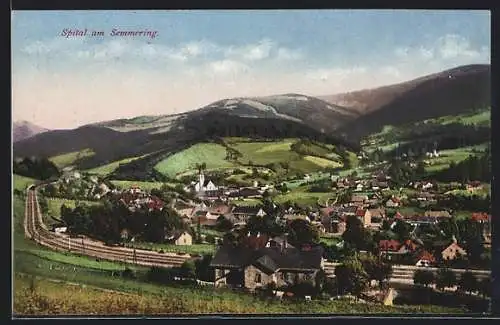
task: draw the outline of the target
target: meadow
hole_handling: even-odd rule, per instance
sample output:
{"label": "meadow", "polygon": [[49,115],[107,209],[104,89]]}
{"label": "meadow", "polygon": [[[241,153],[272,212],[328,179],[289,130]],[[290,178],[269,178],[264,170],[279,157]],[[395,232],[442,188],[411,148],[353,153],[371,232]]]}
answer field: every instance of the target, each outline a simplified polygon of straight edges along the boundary
{"label": "meadow", "polygon": [[104,165],[94,168],[85,171],[91,174],[94,174],[104,176],[112,173],[122,164],[126,164],[138,159],[145,157],[147,155],[143,155],[143,156],[127,158],[109,163],[109,164]]}
{"label": "meadow", "polygon": [[346,300],[330,301],[324,300],[320,301],[302,302],[264,300],[245,294],[238,294],[223,289],[187,287],[169,287],[137,282],[118,278],[110,279],[116,289],[104,290],[89,283],[78,283],[52,280],[20,274],[16,274],[14,281],[14,315],[154,315],[189,314],[302,314],[307,313],[324,314],[399,313],[464,313],[461,309],[432,306],[401,306],[393,307],[380,305],[355,303]]}
{"label": "meadow", "polygon": [[93,150],[89,149],[84,149],[84,150],[72,152],[64,154],[51,157],[48,159],[51,161],[59,168],[61,169],[62,168],[67,167],[72,165],[80,159],[87,157],[93,156],[95,154]]}
{"label": "meadow", "polygon": [[[205,163],[207,171],[225,170],[229,169],[250,167],[254,165],[261,166],[271,164],[276,164],[278,170],[281,163],[288,163],[291,172],[310,173],[329,167],[340,167],[343,165],[338,162],[339,157],[333,150],[329,150],[314,144],[302,147],[311,154],[303,155],[295,151],[290,147],[299,139],[286,139],[278,141],[264,142],[260,142],[245,138],[223,138],[226,144],[241,154],[236,161],[232,161],[226,160],[226,148],[222,145],[211,143],[201,143],[194,145],[159,162],[154,168],[159,172],[170,177],[179,177],[195,173],[196,171],[196,164]],[[242,184],[246,183],[242,180],[235,177],[235,180]],[[325,157],[331,157],[329,160]]]}
{"label": "meadow", "polygon": [[38,181],[38,180],[35,179],[14,174],[13,177],[12,181],[13,185],[13,189],[16,189],[21,191],[25,191],[27,187],[28,186]]}
{"label": "meadow", "polygon": [[119,189],[128,189],[133,186],[139,186],[141,189],[149,191],[152,189],[159,189],[164,185],[170,186],[174,186],[178,184],[177,183],[167,182],[157,182],[135,181],[131,181],[115,180],[111,180],[111,183]]}
{"label": "meadow", "polygon": [[458,163],[467,159],[471,155],[476,155],[477,153],[473,151],[483,151],[487,147],[487,143],[479,145],[464,147],[453,149],[439,151],[439,157],[435,158],[429,158],[428,160],[430,164],[424,168],[428,172],[434,172],[449,168],[451,162]]}
{"label": "meadow", "polygon": [[173,155],[159,162],[154,168],[159,172],[169,177],[175,178],[178,174],[190,170],[196,170],[196,164],[205,163],[207,169],[226,167],[231,167],[235,166],[232,162],[225,160],[226,154],[226,148],[221,145],[212,143],[199,143]]}

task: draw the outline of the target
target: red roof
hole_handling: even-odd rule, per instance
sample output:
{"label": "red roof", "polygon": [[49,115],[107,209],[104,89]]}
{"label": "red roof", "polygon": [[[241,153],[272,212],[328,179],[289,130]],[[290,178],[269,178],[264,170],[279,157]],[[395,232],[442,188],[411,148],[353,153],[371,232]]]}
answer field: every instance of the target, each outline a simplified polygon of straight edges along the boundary
{"label": "red roof", "polygon": [[400,199],[396,197],[392,197],[391,200],[392,202],[396,203],[400,203]]}
{"label": "red roof", "polygon": [[404,217],[400,214],[400,213],[398,210],[394,216],[395,219],[400,219]]}
{"label": "red roof", "polygon": [[356,216],[363,217],[365,215],[366,211],[367,210],[359,209],[356,211]]}
{"label": "red roof", "polygon": [[428,251],[424,250],[419,256],[418,259],[421,260],[426,260],[432,262],[436,261],[435,260],[435,257],[430,253]]}
{"label": "red roof", "polygon": [[410,240],[406,240],[404,243],[404,244],[410,252],[411,251],[415,251],[418,247],[418,245],[414,243],[414,242]]}
{"label": "red roof", "polygon": [[491,219],[491,215],[489,215],[486,213],[472,213],[471,219],[475,221],[490,221]]}
{"label": "red roof", "polygon": [[385,251],[398,251],[401,245],[397,240],[381,240],[379,243],[379,249]]}
{"label": "red roof", "polygon": [[320,210],[322,215],[325,216],[329,216],[335,209],[332,207],[326,207],[328,208],[323,208]]}

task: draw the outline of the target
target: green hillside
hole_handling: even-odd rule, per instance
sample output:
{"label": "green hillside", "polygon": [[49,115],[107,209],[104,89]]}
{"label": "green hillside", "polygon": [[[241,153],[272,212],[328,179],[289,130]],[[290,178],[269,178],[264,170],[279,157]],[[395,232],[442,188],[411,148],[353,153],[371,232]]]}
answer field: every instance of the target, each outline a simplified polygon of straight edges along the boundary
{"label": "green hillside", "polygon": [[80,159],[87,157],[93,156],[95,153],[90,149],[84,149],[84,150],[67,153],[55,156],[48,158],[59,168],[63,168],[72,165]]}
{"label": "green hillside", "polygon": [[[289,172],[309,173],[328,168],[336,168],[342,166],[339,155],[335,152],[335,147],[319,146],[315,144],[301,145],[300,150],[293,146],[301,140],[295,138],[276,141],[259,141],[246,138],[224,138],[225,145],[212,143],[200,143],[166,158],[154,166],[157,171],[169,177],[180,177],[196,173],[196,164],[206,163],[206,171],[222,171],[231,172],[235,169],[239,169],[246,173],[252,173],[252,168],[246,167],[263,166],[272,166],[275,173],[287,167]],[[233,159],[226,159],[228,150],[232,150],[239,155]],[[273,171],[258,167],[259,173],[268,173]],[[231,178],[242,182],[241,175],[233,175]]]}

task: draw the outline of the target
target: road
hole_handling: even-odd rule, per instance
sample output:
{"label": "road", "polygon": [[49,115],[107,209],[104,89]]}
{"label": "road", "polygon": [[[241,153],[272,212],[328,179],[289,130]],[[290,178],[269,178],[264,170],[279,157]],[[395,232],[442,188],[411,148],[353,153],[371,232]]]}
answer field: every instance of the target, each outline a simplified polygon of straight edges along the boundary
{"label": "road", "polygon": [[[32,190],[28,189],[27,194],[24,225],[25,231],[25,235],[29,238],[44,246],[58,251],[65,252],[69,251],[77,254],[90,256],[105,260],[121,262],[146,266],[156,266],[165,267],[180,266],[183,262],[193,258],[189,255],[180,255],[173,253],[160,253],[151,251],[111,246],[106,246],[102,242],[86,238],[71,238],[66,235],[53,233],[49,231],[43,222],[39,204],[35,189]],[[409,284],[413,284],[413,275],[416,270],[421,268],[415,266],[395,265],[393,268],[393,274],[389,281],[394,283]],[[335,268],[339,263],[324,262],[324,271],[330,276],[334,275]],[[490,277],[491,271],[472,270],[473,273],[479,277]],[[465,269],[452,269],[459,274],[465,272]],[[438,268],[424,268],[436,272]]]}
{"label": "road", "polygon": [[94,257],[105,260],[120,262],[145,266],[154,266],[165,267],[180,266],[183,262],[193,258],[189,255],[180,255],[173,253],[160,253],[153,251],[134,249],[122,247],[108,246],[101,242],[87,238],[71,238],[67,235],[59,234],[49,231],[43,222],[39,204],[35,189],[28,189],[26,199],[24,224],[25,236],[33,240],[41,245],[60,252],[67,252]]}

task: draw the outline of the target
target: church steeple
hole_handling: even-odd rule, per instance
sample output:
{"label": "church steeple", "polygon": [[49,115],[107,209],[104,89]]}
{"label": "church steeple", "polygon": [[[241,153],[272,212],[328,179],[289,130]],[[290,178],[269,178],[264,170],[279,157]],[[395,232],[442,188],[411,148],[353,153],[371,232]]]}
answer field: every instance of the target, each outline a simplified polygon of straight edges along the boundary
{"label": "church steeple", "polygon": [[204,188],[205,178],[203,171],[204,170],[200,170],[199,175],[199,182],[200,190],[201,192]]}

